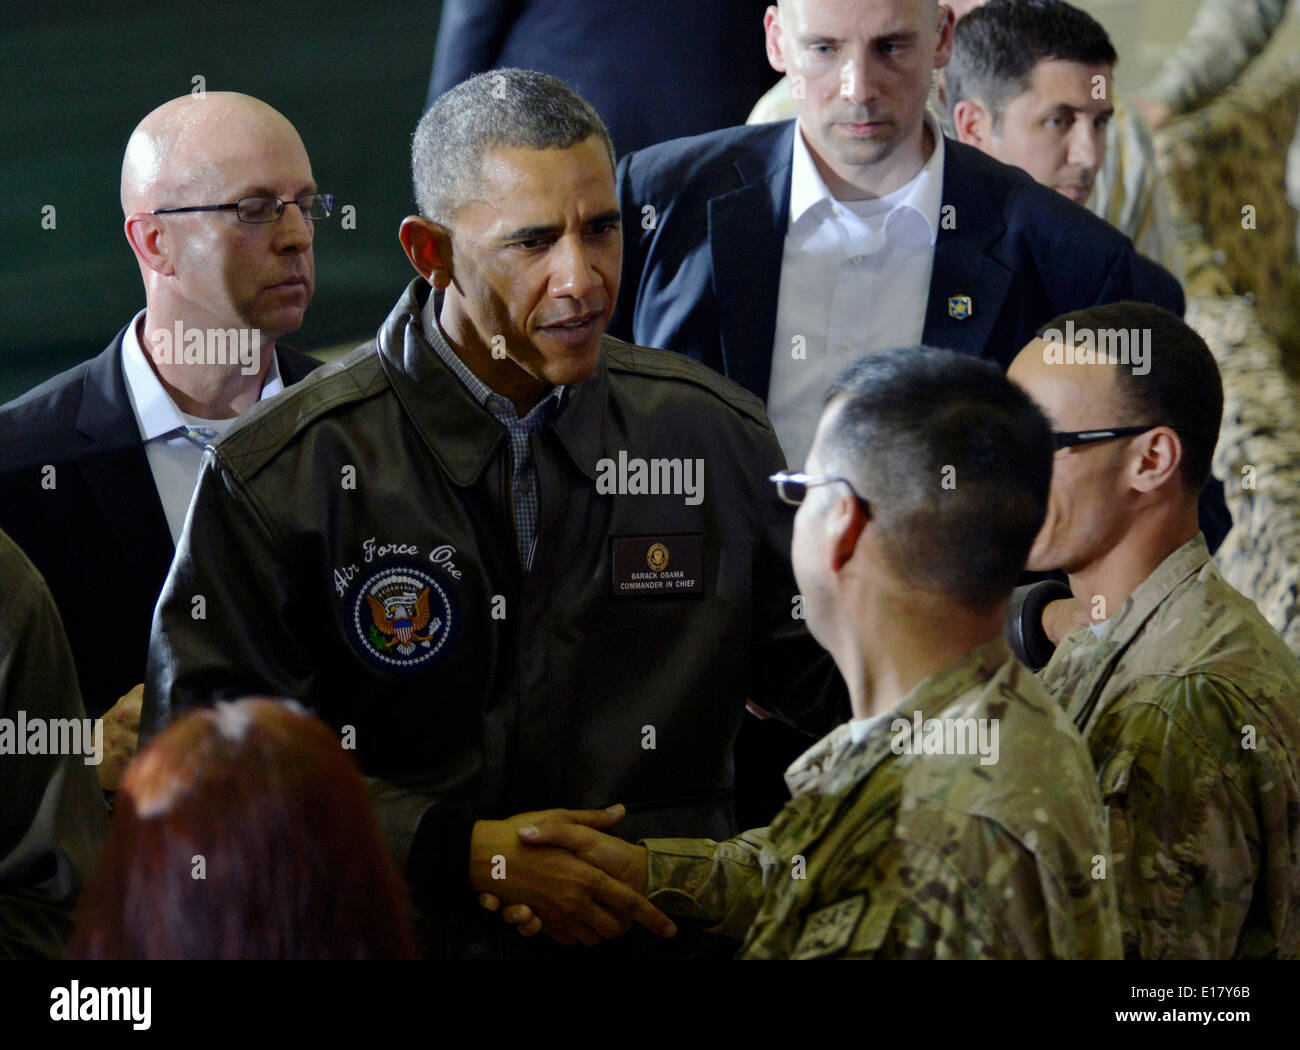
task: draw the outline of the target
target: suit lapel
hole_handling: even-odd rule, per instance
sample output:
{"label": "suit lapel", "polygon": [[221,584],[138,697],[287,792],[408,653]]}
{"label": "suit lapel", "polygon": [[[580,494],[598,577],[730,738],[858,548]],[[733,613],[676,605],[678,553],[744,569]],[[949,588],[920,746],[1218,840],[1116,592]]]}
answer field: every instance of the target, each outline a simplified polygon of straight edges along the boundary
{"label": "suit lapel", "polygon": [[109,533],[136,568],[142,589],[151,590],[155,601],[175,551],[164,512],[142,444],[137,422],[128,395],[120,357],[123,331],[91,365],[83,379],[83,394],[76,427],[87,443],[77,456],[77,466],[98,507]]}
{"label": "suit lapel", "polygon": [[771,366],[772,344],[775,329],[785,231],[788,223],[794,124],[792,120],[784,132],[759,145],[753,153],[735,166],[745,186],[708,202],[709,241],[724,374],[762,398],[767,398]]}
{"label": "suit lapel", "polygon": [[997,194],[984,193],[982,179],[963,162],[964,146],[948,138],[945,142],[943,205],[932,270],[923,336],[923,343],[985,358],[993,329],[1012,285],[1013,273],[987,249],[1003,235],[1006,226],[1001,215],[989,215],[987,201],[999,199]]}

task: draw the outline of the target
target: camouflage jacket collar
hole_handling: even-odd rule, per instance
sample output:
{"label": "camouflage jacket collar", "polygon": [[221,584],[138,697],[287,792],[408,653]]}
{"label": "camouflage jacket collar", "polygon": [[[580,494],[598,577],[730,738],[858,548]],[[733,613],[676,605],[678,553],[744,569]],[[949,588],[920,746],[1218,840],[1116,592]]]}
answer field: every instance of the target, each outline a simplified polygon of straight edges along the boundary
{"label": "camouflage jacket collar", "polygon": [[915,719],[941,718],[945,710],[971,691],[992,678],[1012,656],[1003,636],[999,635],[972,650],[958,662],[920,682],[897,704],[888,717],[880,720],[860,743],[853,744],[848,724],[842,724],[811,747],[791,764],[785,775],[787,786],[796,799],[801,793],[836,795],[850,782],[864,780],[887,758],[895,757],[892,745],[898,734],[897,723],[900,719],[912,725]]}
{"label": "camouflage jacket collar", "polygon": [[1087,627],[1077,628],[1062,640],[1048,664],[1039,673],[1041,680],[1058,699],[1069,716],[1086,736],[1093,721],[1102,714],[1099,704],[1101,695],[1115,668],[1133,643],[1179,587],[1201,571],[1210,558],[1203,535],[1198,532],[1196,536],[1173,552],[1135,589],[1110,619],[1100,639]]}
{"label": "camouflage jacket collar", "polygon": [[1200,571],[1210,557],[1203,534],[1199,532],[1193,538],[1166,557],[1154,571],[1133,591],[1116,612],[1103,635],[1108,643],[1122,647],[1140,632],[1145,625],[1178,586]]}

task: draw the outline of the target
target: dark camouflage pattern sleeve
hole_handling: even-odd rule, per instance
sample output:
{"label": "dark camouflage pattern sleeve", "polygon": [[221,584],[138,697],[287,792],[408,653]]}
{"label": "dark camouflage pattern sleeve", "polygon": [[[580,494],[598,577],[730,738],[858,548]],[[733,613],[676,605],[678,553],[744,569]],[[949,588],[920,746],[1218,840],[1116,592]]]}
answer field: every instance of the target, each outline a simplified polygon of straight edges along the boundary
{"label": "dark camouflage pattern sleeve", "polygon": [[666,913],[707,922],[709,931],[739,940],[743,939],[760,906],[766,889],[782,865],[771,848],[766,827],[751,830],[725,842],[702,839],[649,839],[644,841],[648,854],[647,898]]}

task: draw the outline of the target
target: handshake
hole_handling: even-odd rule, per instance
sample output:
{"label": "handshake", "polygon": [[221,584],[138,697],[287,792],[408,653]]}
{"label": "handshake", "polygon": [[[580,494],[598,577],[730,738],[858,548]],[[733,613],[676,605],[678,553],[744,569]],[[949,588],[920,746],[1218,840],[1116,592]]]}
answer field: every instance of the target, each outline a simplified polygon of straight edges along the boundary
{"label": "handshake", "polygon": [[520,814],[501,821],[478,820],[472,829],[470,851],[470,882],[484,908],[497,911],[526,938],[544,929],[549,937],[568,947],[578,942],[590,946],[620,936],[636,923],[661,936],[671,938],[676,932],[675,924],[644,897],[648,879],[648,850],[603,833],[626,815],[622,804],[603,810],[549,810]]}

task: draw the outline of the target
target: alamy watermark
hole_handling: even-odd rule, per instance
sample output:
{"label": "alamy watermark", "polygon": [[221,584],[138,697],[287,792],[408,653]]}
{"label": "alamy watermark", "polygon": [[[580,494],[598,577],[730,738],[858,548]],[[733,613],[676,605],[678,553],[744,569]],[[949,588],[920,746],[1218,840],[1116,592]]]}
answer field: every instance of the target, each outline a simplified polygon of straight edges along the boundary
{"label": "alamy watermark", "polygon": [[0,718],[0,756],[47,755],[81,755],[86,765],[99,765],[103,759],[103,720],[86,718],[50,719],[38,717],[29,718],[24,710],[18,710],[16,718]]}
{"label": "alamy watermark", "polygon": [[980,755],[980,765],[997,764],[999,753],[999,722],[997,718],[924,718],[921,711],[915,711],[911,721],[901,717],[894,719],[889,726],[893,736],[890,746],[895,755]]}
{"label": "alamy watermark", "polygon": [[1064,331],[1055,327],[1044,331],[1041,338],[1045,341],[1043,359],[1045,364],[1113,364],[1130,366],[1134,375],[1147,375],[1150,370],[1151,346],[1151,329],[1076,328],[1073,320],[1067,320]]}
{"label": "alamy watermark", "polygon": [[685,505],[696,506],[703,502],[704,462],[703,458],[689,459],[628,457],[626,450],[619,450],[617,460],[606,457],[597,462],[596,490],[598,494],[644,495],[684,495]]}
{"label": "alamy watermark", "polygon": [[172,330],[162,328],[151,331],[148,336],[152,344],[151,355],[155,364],[200,364],[239,365],[243,375],[256,375],[261,369],[261,341],[259,329],[235,328],[186,328],[181,320],[176,320]]}
{"label": "alamy watermark", "polygon": [[120,987],[81,986],[80,981],[73,979],[68,986],[56,986],[51,991],[50,1019],[54,1021],[129,1021],[134,1030],[148,1030],[151,1025],[151,987],[124,986]]}

